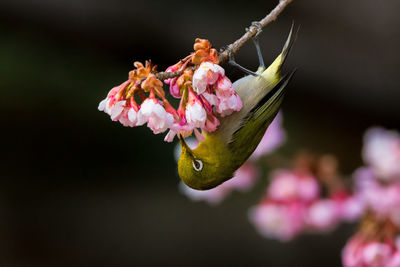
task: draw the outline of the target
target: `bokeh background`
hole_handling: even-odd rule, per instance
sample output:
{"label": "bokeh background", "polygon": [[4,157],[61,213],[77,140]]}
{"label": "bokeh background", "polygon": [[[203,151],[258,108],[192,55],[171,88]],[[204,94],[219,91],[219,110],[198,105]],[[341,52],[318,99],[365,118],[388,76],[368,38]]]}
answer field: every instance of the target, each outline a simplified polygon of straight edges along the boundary
{"label": "bokeh background", "polygon": [[[192,202],[178,192],[178,178],[173,153],[174,144],[165,143],[162,135],[154,135],[145,127],[125,128],[97,110],[97,106],[109,89],[125,80],[134,61],[151,59],[163,69],[190,53],[195,37],[208,38],[218,49],[240,37],[251,22],[262,18],[276,5],[277,1],[199,1],[59,0],[55,1],[1,0],[0,5],[0,108],[2,116],[1,136],[0,237],[0,266],[127,266],[155,265],[208,266],[256,265],[269,266],[340,266],[340,250],[357,225],[343,225],[331,233],[323,235],[304,235],[287,244],[261,237],[247,219],[248,208],[257,203],[265,189],[265,176],[249,194],[235,193],[217,207]],[[400,130],[399,80],[400,58],[400,1],[347,0],[327,1],[295,0],[276,21],[265,28],[261,41],[266,62],[271,62],[279,52],[287,36],[292,21],[301,26],[297,41],[286,66],[289,71],[296,66],[299,70],[291,83],[283,106],[284,124],[289,139],[279,152],[290,157],[297,151],[304,148],[317,153],[333,153],[339,160],[342,173],[349,174],[362,163],[360,152],[363,132],[370,126],[377,125]],[[254,70],[257,66],[257,56],[250,41],[236,56],[238,62]],[[228,74],[234,80],[244,75],[226,65]]]}

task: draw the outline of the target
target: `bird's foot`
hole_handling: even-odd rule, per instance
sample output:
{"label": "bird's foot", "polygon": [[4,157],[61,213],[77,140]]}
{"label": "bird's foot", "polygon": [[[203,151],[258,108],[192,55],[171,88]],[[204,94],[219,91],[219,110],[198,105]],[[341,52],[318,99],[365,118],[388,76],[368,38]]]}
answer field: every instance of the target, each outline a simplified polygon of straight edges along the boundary
{"label": "bird's foot", "polygon": [[[257,28],[257,32],[255,36],[252,39],[256,48],[259,62],[259,67],[263,69],[265,69],[265,66],[261,50],[259,43],[259,36],[262,32],[262,28],[260,23],[257,21],[253,22],[252,21],[251,27],[255,27]],[[246,31],[249,31],[250,29],[251,28],[246,28]]]}

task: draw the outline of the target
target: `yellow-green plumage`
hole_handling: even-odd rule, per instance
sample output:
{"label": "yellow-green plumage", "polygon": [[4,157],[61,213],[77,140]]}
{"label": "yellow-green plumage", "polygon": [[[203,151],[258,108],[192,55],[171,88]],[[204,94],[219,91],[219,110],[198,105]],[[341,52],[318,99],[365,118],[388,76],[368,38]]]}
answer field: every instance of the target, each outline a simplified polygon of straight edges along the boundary
{"label": "yellow-green plumage", "polygon": [[[178,164],[178,168],[179,176],[185,184],[194,189],[203,190],[214,188],[225,181],[233,177],[234,173],[248,158],[254,151],[264,135],[266,130],[275,117],[281,105],[285,88],[293,73],[284,77],[281,76],[280,69],[286,58],[293,42],[291,30],[282,52],[267,69],[259,68],[257,72],[261,76],[255,76],[249,75],[242,78],[233,83],[234,89],[241,98],[243,106],[241,110],[229,116],[220,119],[220,126],[215,132],[204,134],[205,140],[199,144],[197,148],[192,151],[181,138],[181,155]],[[203,168],[194,168],[201,163]]]}

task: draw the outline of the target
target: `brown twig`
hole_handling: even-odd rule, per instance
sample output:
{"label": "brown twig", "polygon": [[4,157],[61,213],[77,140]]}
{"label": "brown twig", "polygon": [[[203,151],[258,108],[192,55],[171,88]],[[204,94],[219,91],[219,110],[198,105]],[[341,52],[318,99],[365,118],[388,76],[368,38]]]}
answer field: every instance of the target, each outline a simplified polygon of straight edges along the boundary
{"label": "brown twig", "polygon": [[[259,29],[263,28],[271,22],[276,20],[278,16],[292,0],[280,0],[279,4],[271,11],[268,15],[258,22],[252,24],[252,25],[241,38],[237,40],[232,44],[228,45],[226,49],[220,52],[219,56],[220,64],[223,63],[229,59],[229,54],[231,53],[235,54],[246,42],[257,34]],[[257,23],[259,26],[258,28]]]}
{"label": "brown twig", "polygon": [[165,80],[171,78],[177,77],[181,75],[184,72],[180,71],[176,71],[178,72],[159,72],[155,74],[156,78],[160,80]]}
{"label": "brown twig", "polygon": [[[276,20],[279,14],[285,9],[287,5],[291,3],[294,0],[280,0],[279,3],[268,15],[258,22],[253,23],[248,29],[244,35],[233,43],[228,45],[226,49],[220,51],[219,56],[219,61],[221,65],[228,60],[231,53],[235,54],[245,43],[257,34],[259,30],[263,28],[270,23]],[[156,74],[156,77],[161,80],[164,80],[170,78],[176,77],[181,75],[183,73],[180,71],[176,72],[160,72]]]}

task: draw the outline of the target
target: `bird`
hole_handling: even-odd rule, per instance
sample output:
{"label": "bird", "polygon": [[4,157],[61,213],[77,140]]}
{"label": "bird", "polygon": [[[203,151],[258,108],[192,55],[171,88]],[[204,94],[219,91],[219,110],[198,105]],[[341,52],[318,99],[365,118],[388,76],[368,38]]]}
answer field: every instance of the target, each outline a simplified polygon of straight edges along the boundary
{"label": "bird", "polygon": [[259,67],[255,73],[246,69],[235,62],[232,55],[229,62],[249,74],[233,83],[233,88],[240,97],[243,105],[241,110],[220,119],[220,125],[215,132],[203,133],[205,139],[193,150],[188,146],[184,138],[178,135],[180,141],[181,153],[178,163],[178,173],[181,180],[192,189],[201,190],[211,189],[232,178],[235,172],[250,156],[256,148],[279,110],[288,84],[296,70],[284,75],[281,74],[283,65],[296,39],[293,35],[293,23],[289,35],[281,52],[267,69],[264,64],[257,36],[253,39],[256,47],[259,59]]}

